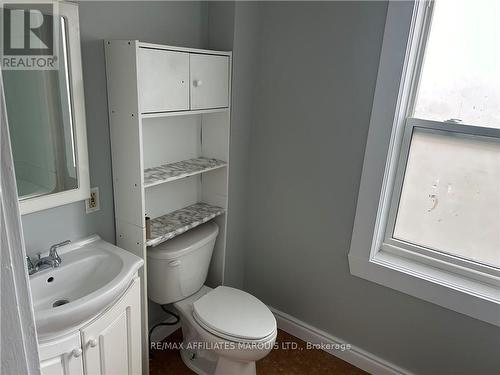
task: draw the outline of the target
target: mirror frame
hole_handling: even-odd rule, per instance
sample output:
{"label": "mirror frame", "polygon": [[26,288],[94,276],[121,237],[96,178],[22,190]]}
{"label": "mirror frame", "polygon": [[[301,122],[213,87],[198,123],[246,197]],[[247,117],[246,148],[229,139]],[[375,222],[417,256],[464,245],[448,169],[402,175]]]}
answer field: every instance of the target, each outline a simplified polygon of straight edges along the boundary
{"label": "mirror frame", "polygon": [[71,98],[77,164],[78,188],[21,200],[19,200],[20,211],[21,215],[27,214],[87,199],[90,197],[90,182],[88,156],[85,111],[84,90],[82,68],[80,35],[78,5],[69,3],[57,2],[58,14],[67,19],[67,34],[69,49],[69,71]]}

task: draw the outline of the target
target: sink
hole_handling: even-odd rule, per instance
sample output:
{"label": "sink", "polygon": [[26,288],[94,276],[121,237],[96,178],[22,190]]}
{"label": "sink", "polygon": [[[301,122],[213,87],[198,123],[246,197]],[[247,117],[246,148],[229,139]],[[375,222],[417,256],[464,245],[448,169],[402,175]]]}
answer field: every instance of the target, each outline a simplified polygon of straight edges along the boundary
{"label": "sink", "polygon": [[52,268],[41,271],[30,276],[30,284],[33,301],[37,332],[40,339],[75,328],[96,316],[99,312],[104,310],[126,290],[135,274],[143,264],[143,260],[133,254],[102,240],[99,236],[95,235],[57,249],[63,263],[57,268]]}

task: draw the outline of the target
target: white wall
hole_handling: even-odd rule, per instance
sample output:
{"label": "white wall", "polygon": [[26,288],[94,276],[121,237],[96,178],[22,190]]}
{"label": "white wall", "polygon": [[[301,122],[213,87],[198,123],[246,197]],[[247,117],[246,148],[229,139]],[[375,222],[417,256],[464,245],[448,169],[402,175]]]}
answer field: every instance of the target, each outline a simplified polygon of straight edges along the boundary
{"label": "white wall", "polygon": [[487,375],[500,373],[500,329],[496,327],[350,275],[346,258],[349,248],[385,19],[386,4],[379,2],[350,2],[290,3],[279,2],[260,5],[259,46],[253,129],[250,150],[251,167],[248,208],[247,248],[245,255],[245,288],[270,305],[295,317],[417,374],[470,374]]}

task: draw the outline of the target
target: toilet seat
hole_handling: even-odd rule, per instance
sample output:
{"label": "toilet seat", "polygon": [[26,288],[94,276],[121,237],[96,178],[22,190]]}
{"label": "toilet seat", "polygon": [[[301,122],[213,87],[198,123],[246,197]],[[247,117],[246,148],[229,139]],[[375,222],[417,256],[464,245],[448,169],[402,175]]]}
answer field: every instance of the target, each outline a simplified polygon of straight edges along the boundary
{"label": "toilet seat", "polygon": [[243,291],[233,288],[223,286],[219,286],[197,300],[193,304],[193,316],[197,323],[212,334],[227,340],[237,342],[265,342],[276,333],[276,321],[273,315],[267,306],[255,297]]}

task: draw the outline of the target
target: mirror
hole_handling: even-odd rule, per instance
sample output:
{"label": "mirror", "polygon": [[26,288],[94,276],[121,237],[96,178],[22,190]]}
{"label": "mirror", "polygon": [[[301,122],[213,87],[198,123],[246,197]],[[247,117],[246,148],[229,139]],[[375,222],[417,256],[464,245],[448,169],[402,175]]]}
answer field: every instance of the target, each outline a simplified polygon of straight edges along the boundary
{"label": "mirror", "polygon": [[[71,22],[78,22],[78,18],[74,19],[74,9],[68,4],[71,13],[61,16],[44,15],[45,22],[48,17],[58,32],[57,54],[58,58],[58,68],[50,70],[16,70],[2,69],[7,113],[21,214],[85,199],[89,194],[87,151],[83,110],[83,91],[75,90],[76,79],[81,77],[81,63],[78,25],[70,25]],[[65,6],[58,10],[61,14],[66,8]],[[78,44],[72,44],[76,39]]]}
{"label": "mirror", "polygon": [[70,84],[68,73],[68,47],[66,41],[66,24],[65,19],[61,17],[60,28],[59,56],[61,56],[58,70],[5,70],[3,74],[4,80],[5,94],[13,158],[15,167],[18,195],[20,200],[77,188],[78,186],[76,164],[75,145],[71,104]]}

